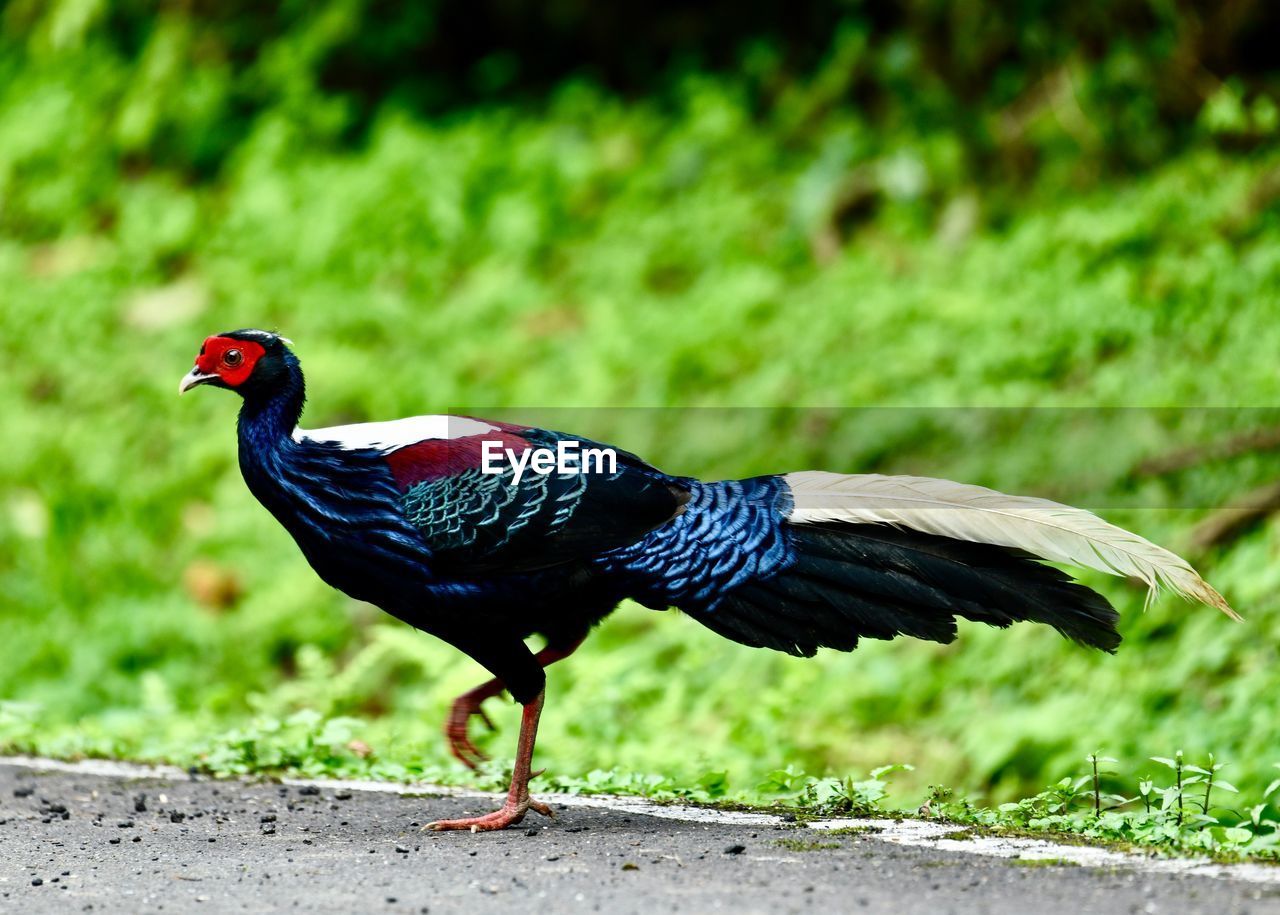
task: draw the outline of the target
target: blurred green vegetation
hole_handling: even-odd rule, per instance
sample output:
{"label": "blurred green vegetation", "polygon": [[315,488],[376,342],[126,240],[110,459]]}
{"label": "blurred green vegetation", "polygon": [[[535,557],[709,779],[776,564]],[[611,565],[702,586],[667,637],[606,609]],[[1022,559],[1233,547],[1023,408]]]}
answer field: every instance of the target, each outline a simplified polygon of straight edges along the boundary
{"label": "blurred green vegetation", "polygon": [[[1136,472],[1143,459],[1280,424],[1280,210],[1275,76],[1252,60],[1260,7],[1233,3],[1230,22],[1161,4],[1087,4],[1068,22],[1047,11],[1005,27],[964,5],[908,4],[910,16],[878,18],[855,4],[793,34],[752,18],[707,60],[643,41],[675,62],[610,73],[606,44],[567,69],[470,35],[466,60],[416,68],[404,62],[445,40],[426,23],[402,46],[376,36],[413,32],[408,4],[286,4],[267,22],[241,4],[164,6],[67,0],[4,6],[0,58],[0,338],[6,393],[0,412],[0,746],[24,750],[209,760],[221,770],[314,761],[316,744],[375,774],[442,773],[448,759],[438,732],[448,700],[483,676],[467,658],[325,588],[242,484],[235,464],[234,397],[206,391],[178,402],[174,390],[205,334],[244,325],[276,328],[294,339],[310,380],[309,426],[446,411],[520,416],[629,447],[670,471],[722,477],[805,468],[931,473],[1079,502],[1176,548],[1206,511],[1280,474],[1273,451],[1206,459],[1167,473]],[[1165,600],[1143,615],[1140,591],[1090,576],[1123,610],[1125,643],[1116,658],[1082,652],[1046,629],[965,627],[957,644],[867,643],[855,653],[800,660],[736,646],[677,616],[624,606],[573,659],[554,668],[539,759],[562,777],[618,767],[696,786],[709,770],[746,790],[789,762],[818,774],[910,761],[903,786],[946,782],[1003,796],[1072,772],[1095,747],[1125,761],[1211,750],[1255,797],[1280,753],[1274,698],[1280,688],[1280,527],[1267,523],[1230,547],[1197,557],[1248,623]],[[278,723],[302,710],[311,750],[294,760]],[[509,755],[516,714],[507,706],[492,751]],[[344,746],[355,737],[374,750],[370,761]]]}

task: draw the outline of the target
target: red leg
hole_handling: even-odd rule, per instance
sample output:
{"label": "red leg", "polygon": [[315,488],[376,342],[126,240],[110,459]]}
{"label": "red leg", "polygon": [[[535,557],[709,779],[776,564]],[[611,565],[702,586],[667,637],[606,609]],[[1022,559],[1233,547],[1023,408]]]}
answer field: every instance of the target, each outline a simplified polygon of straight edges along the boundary
{"label": "red leg", "polygon": [[552,810],[546,805],[531,798],[528,789],[529,780],[536,774],[531,771],[532,760],[538,724],[545,697],[545,689],[523,709],[518,746],[511,783],[506,801],[500,809],[484,816],[431,822],[422,828],[434,830],[469,830],[473,832],[499,830],[519,823],[530,809],[549,817],[554,817]]}
{"label": "red leg", "polygon": [[[468,725],[471,716],[478,716],[491,731],[496,729],[481,707],[485,700],[498,695],[505,690],[505,683],[495,678],[459,696],[455,700],[445,721],[444,732],[452,755],[465,765],[474,770],[488,757],[470,741]],[[566,647],[547,647],[538,652],[534,659],[544,668],[571,655],[583,642],[585,634]]]}
{"label": "red leg", "polygon": [[466,766],[474,770],[478,768],[478,762],[488,759],[486,755],[470,741],[468,726],[471,716],[479,716],[490,730],[496,730],[494,725],[482,708],[483,701],[501,693],[505,687],[502,681],[495,678],[457,697],[454,701],[445,722],[444,731],[452,755]]}

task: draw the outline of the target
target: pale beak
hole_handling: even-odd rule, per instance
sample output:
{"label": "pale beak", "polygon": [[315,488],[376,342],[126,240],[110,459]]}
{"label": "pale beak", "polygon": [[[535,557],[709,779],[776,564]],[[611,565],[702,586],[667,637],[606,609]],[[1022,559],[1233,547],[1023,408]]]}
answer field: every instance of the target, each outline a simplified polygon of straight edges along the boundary
{"label": "pale beak", "polygon": [[179,395],[198,385],[214,380],[219,377],[215,374],[210,374],[202,373],[197,367],[193,369],[181,379],[178,391]]}

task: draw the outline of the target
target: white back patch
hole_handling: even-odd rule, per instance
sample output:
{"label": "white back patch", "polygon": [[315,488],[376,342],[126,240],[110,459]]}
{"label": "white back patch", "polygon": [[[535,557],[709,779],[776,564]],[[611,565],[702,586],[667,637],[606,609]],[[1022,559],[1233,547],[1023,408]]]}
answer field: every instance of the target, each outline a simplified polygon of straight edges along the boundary
{"label": "white back patch", "polygon": [[499,428],[480,420],[450,415],[426,415],[389,421],[346,425],[310,430],[296,428],[293,433],[294,440],[333,443],[346,450],[376,450],[388,453],[424,440],[453,439],[495,431]]}

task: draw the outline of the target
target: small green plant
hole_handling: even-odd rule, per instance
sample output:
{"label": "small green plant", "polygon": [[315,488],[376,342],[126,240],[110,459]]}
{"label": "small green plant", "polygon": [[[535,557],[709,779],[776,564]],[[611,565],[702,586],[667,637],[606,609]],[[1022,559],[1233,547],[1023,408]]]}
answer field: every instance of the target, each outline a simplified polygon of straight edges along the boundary
{"label": "small green plant", "polygon": [[1010,861],[1013,866],[1028,868],[1065,867],[1078,866],[1073,862],[1059,858],[1017,858]]}
{"label": "small green plant", "polygon": [[910,771],[915,767],[905,764],[892,764],[873,769],[867,779],[856,779],[851,776],[843,778],[815,778],[803,774],[791,767],[771,773],[756,789],[764,794],[777,796],[780,802],[794,805],[812,813],[825,816],[844,815],[865,815],[878,812],[882,801],[888,792],[888,776],[896,772]]}
{"label": "small green plant", "polygon": [[[1117,763],[1116,759],[1109,757],[1101,757],[1095,752],[1087,757],[1092,769],[1092,781],[1095,818],[1100,816],[1102,811],[1102,799],[1099,764],[1100,762],[1109,763]],[[1122,802],[1126,799],[1119,798]]]}
{"label": "small green plant", "polygon": [[807,852],[837,849],[842,848],[841,843],[828,841],[808,840],[796,838],[784,838],[775,840],[774,844],[779,847],[798,852]]}
{"label": "small green plant", "polygon": [[1171,853],[1202,853],[1225,859],[1280,859],[1280,815],[1270,801],[1280,789],[1280,779],[1272,781],[1262,793],[1260,801],[1242,812],[1213,805],[1214,790],[1240,794],[1239,789],[1217,776],[1224,766],[1210,754],[1204,767],[1188,763],[1181,749],[1171,757],[1150,757],[1169,771],[1170,782],[1164,786],[1147,774],[1137,778],[1138,793],[1132,797],[1106,793],[1101,788],[1104,778],[1115,776],[1101,767],[1116,760],[1095,753],[1085,757],[1091,769],[1084,777],[1065,777],[1039,794],[992,809],[978,806],[965,799],[956,800],[944,789],[932,789],[926,805],[932,815],[989,828],[1054,834],[1157,849]]}

